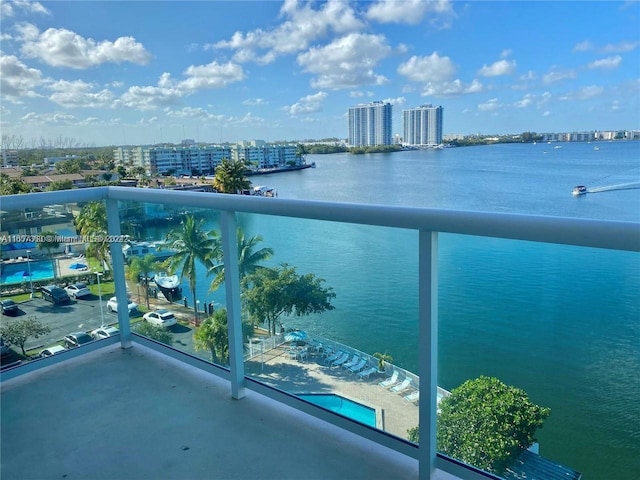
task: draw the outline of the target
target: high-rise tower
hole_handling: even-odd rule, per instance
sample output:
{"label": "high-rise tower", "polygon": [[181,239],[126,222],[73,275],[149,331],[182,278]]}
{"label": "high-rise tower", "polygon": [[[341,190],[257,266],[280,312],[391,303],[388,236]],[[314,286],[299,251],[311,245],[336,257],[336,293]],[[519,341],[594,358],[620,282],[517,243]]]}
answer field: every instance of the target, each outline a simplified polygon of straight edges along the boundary
{"label": "high-rise tower", "polygon": [[441,106],[423,105],[419,107],[403,110],[404,137],[403,137],[405,145],[440,145],[442,141],[443,115],[443,109]]}
{"label": "high-rise tower", "polygon": [[370,103],[362,104],[349,108],[349,129],[348,142],[350,146],[367,146],[392,145],[392,104],[379,101]]}

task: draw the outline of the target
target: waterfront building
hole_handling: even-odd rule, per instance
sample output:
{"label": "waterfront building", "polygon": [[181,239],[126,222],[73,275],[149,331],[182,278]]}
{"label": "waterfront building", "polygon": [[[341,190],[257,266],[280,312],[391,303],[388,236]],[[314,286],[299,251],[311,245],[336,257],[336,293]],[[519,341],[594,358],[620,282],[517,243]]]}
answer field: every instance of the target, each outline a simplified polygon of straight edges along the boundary
{"label": "waterfront building", "polygon": [[403,110],[404,143],[407,145],[420,146],[433,146],[442,144],[443,134],[443,106],[423,105],[419,107]]}
{"label": "waterfront building", "polygon": [[256,168],[274,168],[278,167],[300,165],[302,160],[297,155],[297,144],[268,144],[260,139],[248,142],[242,141],[235,145],[204,145],[192,144],[156,146],[120,147],[114,149],[115,164],[127,168],[143,167],[147,175],[159,175],[168,174],[189,175],[214,174],[216,168],[224,159],[241,160]]}
{"label": "waterfront building", "polygon": [[358,147],[369,146],[392,145],[392,105],[387,102],[376,101],[369,103],[361,104],[349,108],[348,114],[349,128],[348,142],[350,146]]}

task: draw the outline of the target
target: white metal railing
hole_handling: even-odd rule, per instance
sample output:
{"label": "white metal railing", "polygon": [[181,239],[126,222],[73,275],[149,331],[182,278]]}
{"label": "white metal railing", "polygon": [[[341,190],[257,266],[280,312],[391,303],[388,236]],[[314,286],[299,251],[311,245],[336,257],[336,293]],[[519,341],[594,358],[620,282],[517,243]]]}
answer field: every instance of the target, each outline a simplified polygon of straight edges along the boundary
{"label": "white metal railing", "polygon": [[[206,208],[221,212],[221,233],[224,247],[226,300],[229,319],[230,369],[223,375],[230,380],[233,398],[243,398],[245,388],[252,389],[400,452],[418,458],[420,479],[430,478],[436,467],[463,478],[487,478],[491,476],[436,454],[437,377],[438,275],[437,268],[438,232],[640,252],[640,227],[639,223],[497,213],[473,212],[405,207],[349,204],[283,199],[269,199],[232,195],[116,187],[101,187],[86,189],[0,197],[2,210],[22,209],[64,203],[104,201],[107,207],[108,234],[120,235],[120,223],[117,201],[129,201],[176,205],[183,207]],[[411,229],[419,232],[419,322],[418,341],[421,346],[418,363],[418,375],[420,379],[420,444],[418,448],[407,442],[335,416],[329,416],[314,407],[245,377],[243,357],[240,310],[240,295],[235,236],[237,212]],[[121,244],[111,243],[117,301],[126,304],[126,288]],[[118,312],[121,346],[125,348],[131,345],[132,338],[126,309]]]}

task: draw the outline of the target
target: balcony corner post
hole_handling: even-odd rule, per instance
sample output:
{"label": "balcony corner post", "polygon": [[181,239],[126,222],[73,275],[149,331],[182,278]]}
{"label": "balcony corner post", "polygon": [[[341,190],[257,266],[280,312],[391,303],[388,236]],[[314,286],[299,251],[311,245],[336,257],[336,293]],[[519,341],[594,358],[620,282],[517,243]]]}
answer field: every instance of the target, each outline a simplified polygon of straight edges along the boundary
{"label": "balcony corner post", "polygon": [[245,396],[245,380],[241,312],[237,238],[237,222],[235,212],[222,211],[220,221],[223,249],[223,259],[225,271],[225,281],[228,327],[229,351],[232,397],[239,400]]}
{"label": "balcony corner post", "polygon": [[419,324],[418,331],[419,347],[418,372],[420,380],[419,387],[421,401],[419,405],[419,435],[420,441],[418,455],[420,480],[430,479],[435,471],[437,454],[436,443],[437,402],[438,342],[438,232],[419,231]]}

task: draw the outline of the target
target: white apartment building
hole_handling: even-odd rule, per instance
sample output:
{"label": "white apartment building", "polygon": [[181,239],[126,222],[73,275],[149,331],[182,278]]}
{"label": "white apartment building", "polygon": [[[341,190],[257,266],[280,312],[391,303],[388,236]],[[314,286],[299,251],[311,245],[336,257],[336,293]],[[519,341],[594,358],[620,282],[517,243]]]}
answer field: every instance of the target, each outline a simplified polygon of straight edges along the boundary
{"label": "white apartment building", "polygon": [[423,105],[422,106],[409,109],[403,110],[404,144],[416,146],[434,146],[442,144],[443,136],[443,106]]}
{"label": "white apartment building", "polygon": [[282,145],[267,144],[263,141],[258,140],[249,142],[240,142],[236,145],[198,145],[194,144],[174,146],[119,147],[114,149],[114,158],[116,165],[121,165],[127,168],[143,167],[147,175],[166,174],[189,175],[197,174],[209,175],[214,173],[216,168],[224,159],[241,160],[255,168],[271,168],[292,165],[299,165],[302,160],[297,155],[297,145],[292,144]]}
{"label": "white apartment building", "polygon": [[348,115],[349,128],[348,141],[349,145],[355,147],[388,145],[392,145],[392,104],[380,101],[361,104],[349,108]]}

